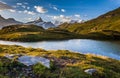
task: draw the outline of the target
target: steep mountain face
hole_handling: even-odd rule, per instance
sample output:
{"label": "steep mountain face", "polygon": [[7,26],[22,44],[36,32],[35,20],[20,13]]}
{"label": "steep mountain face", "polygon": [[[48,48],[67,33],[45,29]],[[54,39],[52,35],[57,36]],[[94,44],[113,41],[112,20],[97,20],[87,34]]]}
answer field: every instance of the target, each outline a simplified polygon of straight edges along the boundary
{"label": "steep mountain face", "polygon": [[59,26],[60,25],[64,23],[56,20],[54,23],[55,26]]}
{"label": "steep mountain face", "polygon": [[100,16],[97,18],[90,20],[86,22],[80,23],[69,24],[65,23],[59,26],[59,28],[66,29],[72,32],[74,32],[80,34],[84,34],[95,33],[95,32],[109,35],[118,34],[120,35],[119,31],[120,33],[120,8],[118,8],[105,14]]}
{"label": "steep mountain face", "polygon": [[54,27],[56,26],[51,22],[46,22],[43,24],[43,28],[47,28]]}
{"label": "steep mountain face", "polygon": [[42,18],[40,17],[39,17],[35,20],[27,23],[36,23],[43,22]]}
{"label": "steep mountain face", "polygon": [[16,19],[10,18],[7,19],[3,18],[0,14],[0,27],[4,27],[5,26],[18,24],[23,24],[21,22],[14,20]]}
{"label": "steep mountain face", "polygon": [[5,20],[0,14],[0,21]]}
{"label": "steep mountain face", "polygon": [[55,27],[55,25],[51,22],[45,22],[41,19],[43,18],[38,17],[40,18],[38,18],[34,21],[32,21],[25,24],[31,24],[35,25],[40,26],[46,29],[53,27]]}

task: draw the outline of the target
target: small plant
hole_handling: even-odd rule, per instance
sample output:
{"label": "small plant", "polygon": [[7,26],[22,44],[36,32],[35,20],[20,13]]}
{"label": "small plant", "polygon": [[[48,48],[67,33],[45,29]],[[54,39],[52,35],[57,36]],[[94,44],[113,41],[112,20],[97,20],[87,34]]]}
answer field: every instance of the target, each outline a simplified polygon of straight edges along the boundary
{"label": "small plant", "polygon": [[46,72],[47,70],[48,72],[48,68],[43,65],[44,64],[39,63],[33,66],[33,68],[34,72],[40,77],[44,76],[44,75]]}
{"label": "small plant", "polygon": [[0,52],[2,52],[2,48],[0,48]]}

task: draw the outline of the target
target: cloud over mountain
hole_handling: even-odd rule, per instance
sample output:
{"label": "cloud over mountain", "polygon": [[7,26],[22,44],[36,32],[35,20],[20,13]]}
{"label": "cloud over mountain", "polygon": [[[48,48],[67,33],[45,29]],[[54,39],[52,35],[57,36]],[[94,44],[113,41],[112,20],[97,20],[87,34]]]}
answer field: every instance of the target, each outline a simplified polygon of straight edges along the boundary
{"label": "cloud over mountain", "polygon": [[69,22],[67,23],[73,22],[71,23],[77,22],[81,22],[83,20],[81,19],[79,14],[74,14],[76,15],[68,16],[63,15],[55,16],[48,16],[51,18],[55,21],[59,21],[64,23],[65,22]]}
{"label": "cloud over mountain", "polygon": [[37,10],[36,11],[40,13],[44,13],[48,12],[44,7],[40,6],[35,6],[33,7]]}

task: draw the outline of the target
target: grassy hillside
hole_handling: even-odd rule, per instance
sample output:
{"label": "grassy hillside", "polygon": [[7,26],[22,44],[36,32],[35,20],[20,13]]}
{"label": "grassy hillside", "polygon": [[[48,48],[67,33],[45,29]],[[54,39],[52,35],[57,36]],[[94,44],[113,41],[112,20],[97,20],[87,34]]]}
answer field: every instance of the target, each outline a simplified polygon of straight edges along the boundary
{"label": "grassy hillside", "polygon": [[[15,46],[17,45],[10,46],[4,45],[0,45],[0,72],[1,70],[0,77],[3,78],[10,78],[8,77],[14,78],[18,77],[23,78],[32,78],[31,75],[27,75],[26,73],[21,73],[24,72],[22,69],[30,68],[16,61],[16,59],[11,60],[4,57],[4,55],[9,54],[24,54],[32,56],[40,56],[51,60],[51,64],[50,68],[47,68],[39,63],[35,65],[31,66],[30,67],[33,75],[37,78],[119,78],[120,76],[120,61],[119,61],[109,58],[101,56],[89,55],[91,54],[85,55],[77,53],[74,53],[67,50],[57,50],[59,51],[49,50],[49,51],[41,49],[27,48],[25,48],[21,46]],[[92,68],[93,68],[97,70],[96,72],[91,75],[84,72],[84,70],[88,69]]]}
{"label": "grassy hillside", "polygon": [[46,30],[41,27],[33,25],[13,25],[11,26],[5,27],[0,30],[0,39],[4,40],[15,41],[34,41],[49,40],[58,40],[75,38],[77,35],[73,33],[67,31],[63,29],[58,29],[50,30],[52,29]]}
{"label": "grassy hillside", "polygon": [[74,32],[76,33],[85,35],[90,36],[97,37],[95,36],[101,37],[99,36],[103,37],[102,36],[104,37],[104,35],[108,37],[106,38],[120,39],[120,8],[115,9],[117,10],[111,11],[105,14],[100,16],[97,18],[90,20],[86,22],[82,23],[69,24],[65,23],[59,26],[59,28],[63,29],[67,29],[69,31]]}

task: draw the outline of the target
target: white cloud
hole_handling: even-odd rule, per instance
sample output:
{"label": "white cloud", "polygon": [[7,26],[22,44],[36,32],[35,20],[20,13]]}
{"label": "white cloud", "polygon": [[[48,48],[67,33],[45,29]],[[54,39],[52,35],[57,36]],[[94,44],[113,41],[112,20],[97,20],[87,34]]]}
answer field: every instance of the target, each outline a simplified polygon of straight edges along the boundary
{"label": "white cloud", "polygon": [[80,15],[78,14],[73,15],[78,18],[80,18]]}
{"label": "white cloud", "polygon": [[[78,22],[79,23],[83,20],[79,18],[78,19],[78,14],[76,18],[76,13],[75,15],[67,16],[63,15],[55,16],[49,16],[47,17],[52,18],[53,21],[58,21],[64,23],[65,22],[69,23],[73,23]],[[80,16],[80,15],[79,14],[79,16]]]}
{"label": "white cloud", "polygon": [[24,23],[25,21],[28,22],[33,21],[35,19],[32,17],[26,17],[22,18],[25,20]]}
{"label": "white cloud", "polygon": [[27,18],[28,21],[33,21],[35,19],[31,18]]}
{"label": "white cloud", "polygon": [[23,3],[26,5],[28,5],[28,3],[26,2]]}
{"label": "white cloud", "polygon": [[41,6],[34,6],[34,8],[35,8],[37,12],[42,13],[44,13],[49,12]]}
{"label": "white cloud", "polygon": [[11,7],[16,8],[19,7],[15,5]]}
{"label": "white cloud", "polygon": [[10,9],[9,11],[14,13],[15,11],[16,13],[16,10]]}
{"label": "white cloud", "polygon": [[24,10],[23,13],[30,14],[31,15],[35,15],[36,13],[32,11]]}
{"label": "white cloud", "polygon": [[33,11],[23,10],[25,11],[17,11],[18,13],[22,13],[31,15],[35,15],[36,13]]}
{"label": "white cloud", "polygon": [[58,8],[54,6],[53,9],[57,11],[59,11],[59,9]]}
{"label": "white cloud", "polygon": [[26,4],[29,4],[25,2],[23,3],[16,3],[16,5],[14,5],[14,9],[15,8],[19,7],[25,9],[30,9],[30,7]]}
{"label": "white cloud", "polygon": [[64,15],[60,15],[61,18],[65,18],[65,16]]}
{"label": "white cloud", "polygon": [[18,13],[22,13],[22,11],[18,11]]}
{"label": "white cloud", "polygon": [[61,12],[66,12],[66,10],[65,9],[61,9]]}
{"label": "white cloud", "polygon": [[19,6],[21,6],[23,4],[21,3],[15,3]]}
{"label": "white cloud", "polygon": [[62,12],[66,12],[66,10],[62,8],[61,9],[57,7],[55,6],[57,5],[53,5],[49,4],[50,8],[54,9],[54,10]]}
{"label": "white cloud", "polygon": [[30,7],[27,7],[27,9],[30,9]]}
{"label": "white cloud", "polygon": [[28,11],[28,14],[33,15],[37,14],[36,13],[32,11]]}
{"label": "white cloud", "polygon": [[23,8],[26,8],[26,6],[24,5],[20,6]]}
{"label": "white cloud", "polygon": [[70,22],[71,20],[72,19],[68,16],[60,15],[58,16],[52,16],[52,19],[56,21],[65,22]]}
{"label": "white cloud", "polygon": [[25,10],[24,9],[23,13],[27,13],[29,11]]}

